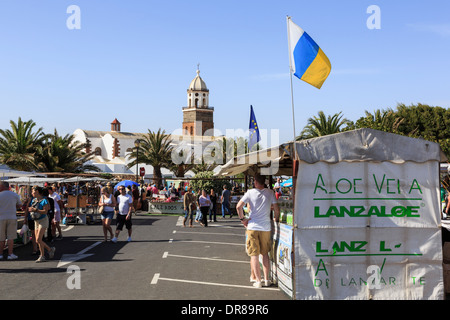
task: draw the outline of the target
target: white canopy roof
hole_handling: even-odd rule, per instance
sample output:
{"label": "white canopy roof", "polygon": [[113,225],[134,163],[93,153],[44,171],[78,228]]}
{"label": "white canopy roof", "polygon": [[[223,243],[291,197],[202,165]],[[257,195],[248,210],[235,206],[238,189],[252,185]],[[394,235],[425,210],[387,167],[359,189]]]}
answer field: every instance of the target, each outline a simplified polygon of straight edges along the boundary
{"label": "white canopy roof", "polygon": [[[440,148],[439,144],[425,140],[400,135],[367,128],[355,130],[295,142],[299,160],[309,163],[314,163],[320,161],[335,163],[343,161],[388,161],[398,163],[402,163],[406,161],[412,161],[420,163],[432,160],[443,162],[449,161]],[[244,172],[251,175],[260,172],[261,168],[274,167],[272,175],[292,175],[292,161],[294,157],[293,142],[288,142],[279,146],[242,155],[235,157],[223,166],[216,176],[232,176]]]}

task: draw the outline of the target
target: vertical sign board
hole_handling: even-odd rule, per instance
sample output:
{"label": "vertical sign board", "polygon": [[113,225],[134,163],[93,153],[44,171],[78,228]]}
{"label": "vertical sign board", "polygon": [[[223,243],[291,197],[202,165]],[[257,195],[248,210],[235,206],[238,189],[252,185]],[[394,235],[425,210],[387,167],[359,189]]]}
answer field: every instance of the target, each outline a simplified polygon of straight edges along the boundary
{"label": "vertical sign board", "polygon": [[293,227],[285,224],[280,223],[277,227],[279,233],[279,237],[276,242],[276,250],[275,255],[277,279],[278,283],[278,287],[284,292],[291,298],[293,298],[293,272],[292,268],[293,264],[292,259],[292,243]]}
{"label": "vertical sign board", "polygon": [[396,163],[385,161],[369,161],[328,163],[321,161],[310,163],[300,161],[296,191],[295,228],[295,299],[444,299],[440,221],[438,161]]}

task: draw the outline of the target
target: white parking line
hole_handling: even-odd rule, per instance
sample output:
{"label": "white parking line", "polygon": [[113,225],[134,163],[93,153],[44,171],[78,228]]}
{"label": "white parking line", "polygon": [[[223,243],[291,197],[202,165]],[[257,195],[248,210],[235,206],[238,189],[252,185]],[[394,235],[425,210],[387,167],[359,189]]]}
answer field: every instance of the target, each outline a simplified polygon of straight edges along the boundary
{"label": "white parking line", "polygon": [[177,282],[189,283],[193,284],[210,285],[214,286],[231,287],[240,288],[251,289],[270,290],[274,290],[279,291],[279,289],[275,287],[273,288],[270,287],[256,288],[252,286],[238,285],[229,284],[217,283],[210,282],[196,281],[180,279],[166,278],[160,277],[160,273],[156,273],[153,278],[151,282],[151,284],[157,284],[159,280]]}
{"label": "white parking line", "polygon": [[173,233],[178,233],[193,234],[204,235],[202,234],[215,235],[225,235],[236,236],[245,237],[245,234],[226,233],[221,233],[203,232],[196,232],[182,231],[178,231],[174,230]]}
{"label": "white parking line", "polygon": [[69,226],[65,227],[67,228],[61,228],[62,231],[65,232],[70,230],[75,227],[73,226],[75,225],[71,225]]}
{"label": "white parking line", "polygon": [[187,256],[183,255],[169,254],[168,252],[164,252],[163,257],[161,258],[174,257],[182,258],[195,259],[202,260],[217,261],[228,262],[243,263],[248,264],[251,262],[247,261],[242,261],[225,259],[215,258],[199,257]]}
{"label": "white parking line", "polygon": [[[187,240],[176,240],[174,241],[178,243],[183,242],[199,243],[216,244],[230,245],[241,246],[245,246],[245,244],[238,243],[234,243],[218,242],[205,241]],[[173,241],[173,239],[170,240]]]}

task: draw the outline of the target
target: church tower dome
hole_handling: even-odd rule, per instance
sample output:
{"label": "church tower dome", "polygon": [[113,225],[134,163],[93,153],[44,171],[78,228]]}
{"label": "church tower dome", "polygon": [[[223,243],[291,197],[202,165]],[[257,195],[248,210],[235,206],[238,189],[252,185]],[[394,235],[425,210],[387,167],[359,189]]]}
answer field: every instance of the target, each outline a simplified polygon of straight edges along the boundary
{"label": "church tower dome", "polygon": [[187,91],[187,106],[183,108],[183,122],[182,127],[185,133],[191,135],[204,135],[206,130],[214,129],[213,116],[214,108],[209,106],[209,90],[204,81],[200,76],[199,63],[197,66],[196,77],[191,82]]}
{"label": "church tower dome", "polygon": [[201,70],[197,69],[197,75],[191,82],[188,90],[201,91],[209,91],[205,83],[201,77],[200,76],[200,71]]}

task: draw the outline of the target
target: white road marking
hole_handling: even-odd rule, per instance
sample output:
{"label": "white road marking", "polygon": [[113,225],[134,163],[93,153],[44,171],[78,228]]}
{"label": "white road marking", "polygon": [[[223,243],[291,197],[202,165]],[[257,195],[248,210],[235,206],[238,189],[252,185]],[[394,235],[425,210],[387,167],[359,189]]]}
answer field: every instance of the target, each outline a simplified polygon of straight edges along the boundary
{"label": "white road marking", "polygon": [[180,231],[175,231],[172,233],[180,233],[193,234],[204,235],[202,234],[217,235],[223,235],[236,236],[245,237],[245,234],[226,233],[221,233],[203,232],[198,232]]}
{"label": "white road marking", "polygon": [[198,257],[181,255],[171,254],[167,253],[169,252],[164,252],[163,257],[164,258],[171,257],[175,257],[193,259],[203,260],[216,261],[228,262],[243,263],[248,264],[251,262],[247,261],[232,260],[226,259],[216,258]]}
{"label": "white road marking", "polygon": [[196,281],[180,279],[166,278],[160,277],[160,273],[156,273],[153,278],[151,282],[151,284],[157,284],[159,280],[177,282],[189,283],[193,284],[210,285],[215,286],[230,287],[241,288],[250,289],[271,290],[279,291],[279,289],[275,287],[273,288],[270,287],[256,288],[252,286],[238,285],[229,284],[217,283],[210,282]]}
{"label": "white road marking", "polygon": [[94,254],[87,254],[85,253],[101,243],[101,241],[98,241],[86,248],[75,254],[63,254],[57,266],[57,268],[58,268],[71,263],[75,261],[83,259],[89,256],[91,256]]}
{"label": "white road marking", "polygon": [[[176,240],[176,242],[185,242],[198,243],[215,244],[231,245],[240,246],[245,246],[245,244],[235,243],[217,242],[205,241],[187,240]],[[170,240],[173,241],[173,239]]]}
{"label": "white road marking", "polygon": [[71,225],[69,226],[65,227],[67,228],[61,228],[63,232],[65,232],[70,230],[75,227],[73,226],[75,225]]}
{"label": "white road marking", "polygon": [[161,273],[155,273],[155,274],[151,282],[151,284],[157,284],[160,274]]}

